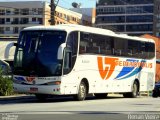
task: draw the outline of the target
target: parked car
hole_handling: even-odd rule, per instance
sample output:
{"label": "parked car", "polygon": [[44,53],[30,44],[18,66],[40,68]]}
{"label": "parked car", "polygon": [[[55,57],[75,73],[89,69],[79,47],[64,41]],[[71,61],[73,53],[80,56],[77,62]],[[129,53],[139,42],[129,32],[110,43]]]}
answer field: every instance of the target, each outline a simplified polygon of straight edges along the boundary
{"label": "parked car", "polygon": [[155,84],[155,87],[152,93],[152,97],[160,97],[160,82],[159,82]]}

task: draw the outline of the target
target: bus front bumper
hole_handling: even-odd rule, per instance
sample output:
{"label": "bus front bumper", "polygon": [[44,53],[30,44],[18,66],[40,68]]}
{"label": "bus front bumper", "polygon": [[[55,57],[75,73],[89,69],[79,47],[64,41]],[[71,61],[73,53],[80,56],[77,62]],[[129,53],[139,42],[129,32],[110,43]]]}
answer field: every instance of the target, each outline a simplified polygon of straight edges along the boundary
{"label": "bus front bumper", "polygon": [[26,85],[18,84],[14,83],[13,86],[15,92],[21,93],[25,93],[40,94],[45,94],[60,95],[64,93],[61,93],[60,85]]}

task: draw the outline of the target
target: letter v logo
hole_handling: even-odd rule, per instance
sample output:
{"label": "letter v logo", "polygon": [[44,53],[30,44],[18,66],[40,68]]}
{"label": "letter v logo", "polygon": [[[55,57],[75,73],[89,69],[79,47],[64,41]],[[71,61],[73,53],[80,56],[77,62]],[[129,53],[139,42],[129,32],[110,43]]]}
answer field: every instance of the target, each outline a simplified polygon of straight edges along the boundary
{"label": "letter v logo", "polygon": [[[104,61],[103,58],[103,57],[97,57],[98,65],[99,72],[101,77],[103,78],[101,79],[106,79],[107,80],[112,74],[113,73],[116,66],[116,60],[117,62],[118,58],[109,58],[105,57]],[[107,65],[109,66],[106,66]],[[104,67],[105,66],[107,67]]]}

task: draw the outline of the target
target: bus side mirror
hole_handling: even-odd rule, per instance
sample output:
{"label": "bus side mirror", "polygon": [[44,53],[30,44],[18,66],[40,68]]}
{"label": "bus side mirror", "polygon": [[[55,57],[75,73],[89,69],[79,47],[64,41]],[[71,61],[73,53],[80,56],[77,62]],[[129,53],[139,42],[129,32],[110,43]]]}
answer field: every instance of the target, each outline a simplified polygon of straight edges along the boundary
{"label": "bus side mirror", "polygon": [[17,43],[12,42],[10,43],[6,46],[4,54],[4,58],[7,59],[9,58],[9,53],[10,49],[14,46],[17,46]]}
{"label": "bus side mirror", "polygon": [[63,58],[63,53],[65,46],[66,48],[66,43],[62,43],[59,47],[58,49],[57,58],[58,60],[62,60]]}

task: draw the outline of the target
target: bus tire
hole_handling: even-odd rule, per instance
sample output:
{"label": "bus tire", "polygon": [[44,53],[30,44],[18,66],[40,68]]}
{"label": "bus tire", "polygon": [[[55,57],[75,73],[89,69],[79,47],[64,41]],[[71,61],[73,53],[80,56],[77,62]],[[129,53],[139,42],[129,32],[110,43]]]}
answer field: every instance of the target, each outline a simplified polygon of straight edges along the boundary
{"label": "bus tire", "polygon": [[87,92],[87,88],[85,82],[82,81],[79,86],[78,95],[77,93],[74,97],[75,100],[81,101],[85,100]]}
{"label": "bus tire", "polygon": [[96,98],[98,98],[102,99],[107,97],[108,93],[97,93],[95,94],[94,94]]}
{"label": "bus tire", "polygon": [[152,95],[153,98],[157,98],[158,97],[158,93],[157,92],[153,92]]}
{"label": "bus tire", "polygon": [[130,98],[130,94],[128,93],[123,93],[123,97],[128,98]]}
{"label": "bus tire", "polygon": [[134,81],[132,88],[132,92],[126,93],[123,94],[124,97],[129,98],[136,98],[138,95],[138,85],[137,81]]}
{"label": "bus tire", "polygon": [[46,100],[48,96],[47,94],[35,94],[36,98],[40,101],[46,101]]}

